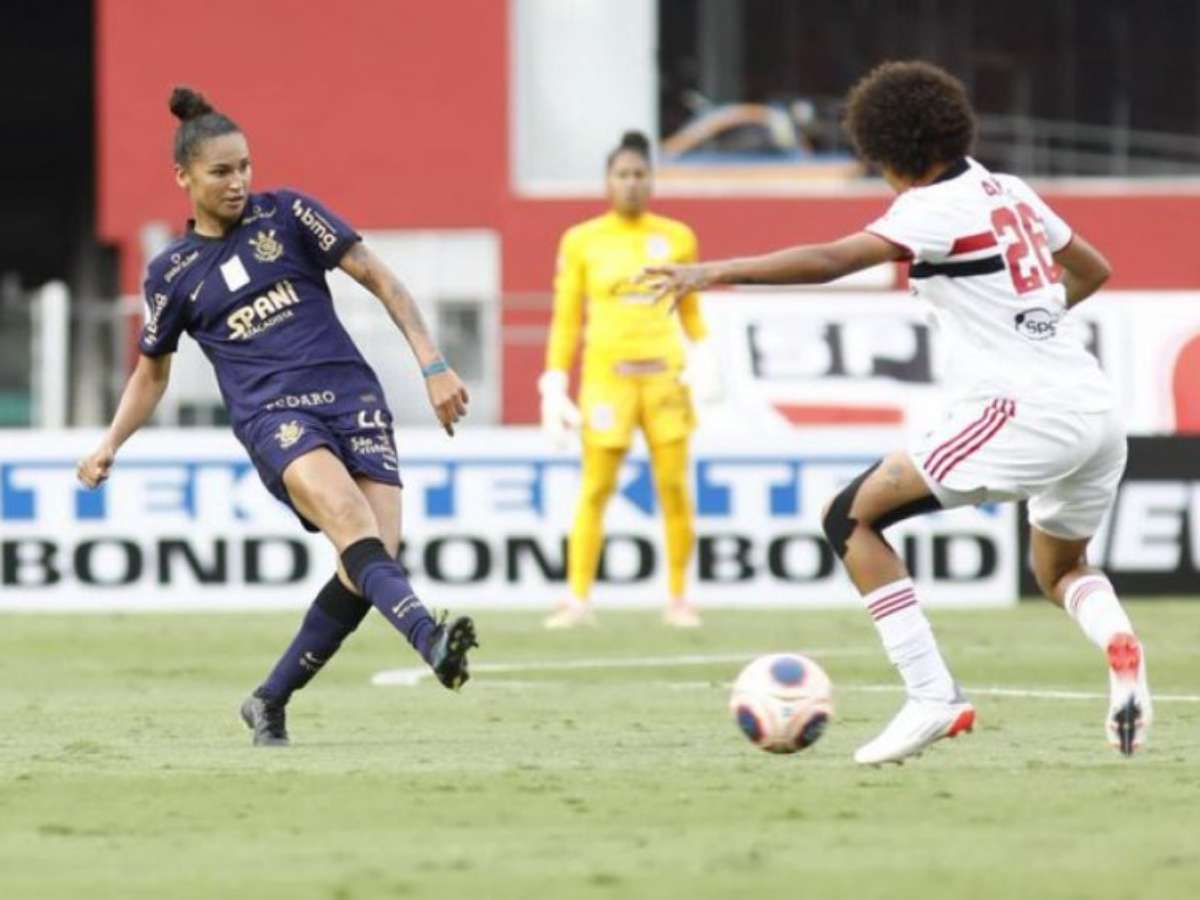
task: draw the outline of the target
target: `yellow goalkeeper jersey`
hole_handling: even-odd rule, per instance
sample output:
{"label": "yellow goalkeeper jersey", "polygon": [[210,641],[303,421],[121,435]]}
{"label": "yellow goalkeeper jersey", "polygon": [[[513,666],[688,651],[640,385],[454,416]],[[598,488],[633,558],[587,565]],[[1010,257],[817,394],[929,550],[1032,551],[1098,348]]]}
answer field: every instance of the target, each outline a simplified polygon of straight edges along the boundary
{"label": "yellow goalkeeper jersey", "polygon": [[654,301],[653,295],[632,281],[645,266],[657,263],[690,262],[697,260],[698,247],[694,232],[684,223],[645,212],[634,221],[610,212],[567,229],[560,242],[554,286],[554,309],[546,357],[546,369],[566,370],[571,367],[586,313],[586,330],[584,334],[584,377],[612,372],[619,362],[662,360],[673,369],[682,368],[684,357],[679,324],[692,341],[707,336],[697,294],[687,295],[678,306],[679,318],[669,314],[671,298]]}

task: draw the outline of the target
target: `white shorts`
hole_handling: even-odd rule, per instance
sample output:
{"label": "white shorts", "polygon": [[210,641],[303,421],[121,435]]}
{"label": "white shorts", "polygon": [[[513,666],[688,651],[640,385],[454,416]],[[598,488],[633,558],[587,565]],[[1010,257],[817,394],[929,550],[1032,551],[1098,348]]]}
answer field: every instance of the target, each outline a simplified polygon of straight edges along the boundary
{"label": "white shorts", "polygon": [[1127,449],[1124,427],[1116,411],[1085,413],[1018,405],[1016,401],[1000,398],[987,401],[965,401],[951,406],[941,424],[919,441],[909,454],[934,494],[946,509],[990,501],[1028,500],[1029,523],[1052,536],[1073,540],[1091,538],[1112,503],[1126,463]]}

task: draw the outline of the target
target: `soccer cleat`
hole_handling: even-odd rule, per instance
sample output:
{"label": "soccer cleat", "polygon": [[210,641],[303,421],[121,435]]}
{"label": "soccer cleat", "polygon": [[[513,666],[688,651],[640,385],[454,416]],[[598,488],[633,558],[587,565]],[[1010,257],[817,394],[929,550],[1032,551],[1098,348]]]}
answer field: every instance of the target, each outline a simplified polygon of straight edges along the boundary
{"label": "soccer cleat", "polygon": [[1132,634],[1120,633],[1111,638],[1107,648],[1110,682],[1110,705],[1106,720],[1106,733],[1109,744],[1128,757],[1144,744],[1153,718],[1153,710],[1146,677],[1145,654],[1140,642]]}
{"label": "soccer cleat", "polygon": [[447,625],[444,616],[437,626],[430,650],[430,665],[435,675],[442,685],[452,690],[459,690],[469,679],[467,652],[473,647],[478,647],[473,620],[467,616],[457,617]]}
{"label": "soccer cleat", "polygon": [[246,699],[241,706],[240,715],[246,726],[253,731],[253,744],[257,746],[289,746],[289,740],[286,728],[286,713],[284,705],[273,703],[255,693]]}
{"label": "soccer cleat", "polygon": [[695,608],[684,602],[672,602],[664,609],[662,617],[664,624],[671,627],[684,629],[697,628],[701,626],[702,622]]}
{"label": "soccer cleat", "polygon": [[554,612],[543,620],[543,626],[549,630],[561,630],[584,626],[594,627],[597,623],[595,615],[591,607],[587,602],[574,599],[570,599],[561,604]]}
{"label": "soccer cleat", "polygon": [[975,709],[960,693],[955,700],[947,703],[909,698],[896,716],[875,739],[860,747],[854,754],[855,761],[860,764],[875,765],[891,762],[902,763],[905,758],[918,755],[928,746],[942,738],[952,738],[960,733],[972,731],[975,719]]}

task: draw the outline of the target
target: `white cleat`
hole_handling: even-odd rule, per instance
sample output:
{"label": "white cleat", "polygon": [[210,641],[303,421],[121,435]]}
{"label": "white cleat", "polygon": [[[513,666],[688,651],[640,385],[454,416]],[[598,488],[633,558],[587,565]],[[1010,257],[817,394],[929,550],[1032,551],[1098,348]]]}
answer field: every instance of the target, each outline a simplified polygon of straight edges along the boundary
{"label": "white cleat", "polygon": [[549,630],[563,630],[583,626],[594,627],[597,623],[594,612],[589,604],[575,599],[571,599],[559,605],[555,612],[543,619],[543,626]]}
{"label": "white cleat", "polygon": [[940,702],[909,698],[896,716],[875,739],[860,747],[853,756],[858,764],[871,765],[893,762],[898,764],[908,757],[918,755],[928,746],[941,739],[954,737],[959,733],[972,731],[975,719],[975,711],[972,705],[960,696],[954,702]]}
{"label": "white cleat", "polygon": [[1106,735],[1109,744],[1126,756],[1130,756],[1145,743],[1153,717],[1153,708],[1147,681],[1144,649],[1135,636],[1122,632],[1111,639],[1106,650],[1109,663],[1110,691],[1110,705],[1106,719]]}
{"label": "white cleat", "polygon": [[692,629],[700,627],[702,623],[701,619],[694,607],[684,602],[672,602],[664,609],[662,617],[664,624],[671,627],[683,629]]}

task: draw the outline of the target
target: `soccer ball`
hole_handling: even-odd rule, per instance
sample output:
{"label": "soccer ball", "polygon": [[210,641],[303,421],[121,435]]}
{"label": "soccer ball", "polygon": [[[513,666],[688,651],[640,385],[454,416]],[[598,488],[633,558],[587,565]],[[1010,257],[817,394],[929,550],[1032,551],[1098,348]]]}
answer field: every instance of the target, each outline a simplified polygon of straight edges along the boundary
{"label": "soccer ball", "polygon": [[812,660],[800,654],[782,653],[759,657],[745,667],[735,681],[730,701],[730,709],[739,728],[752,743],[769,753],[790,754],[810,746],[820,738],[833,712],[831,681],[822,668]]}

